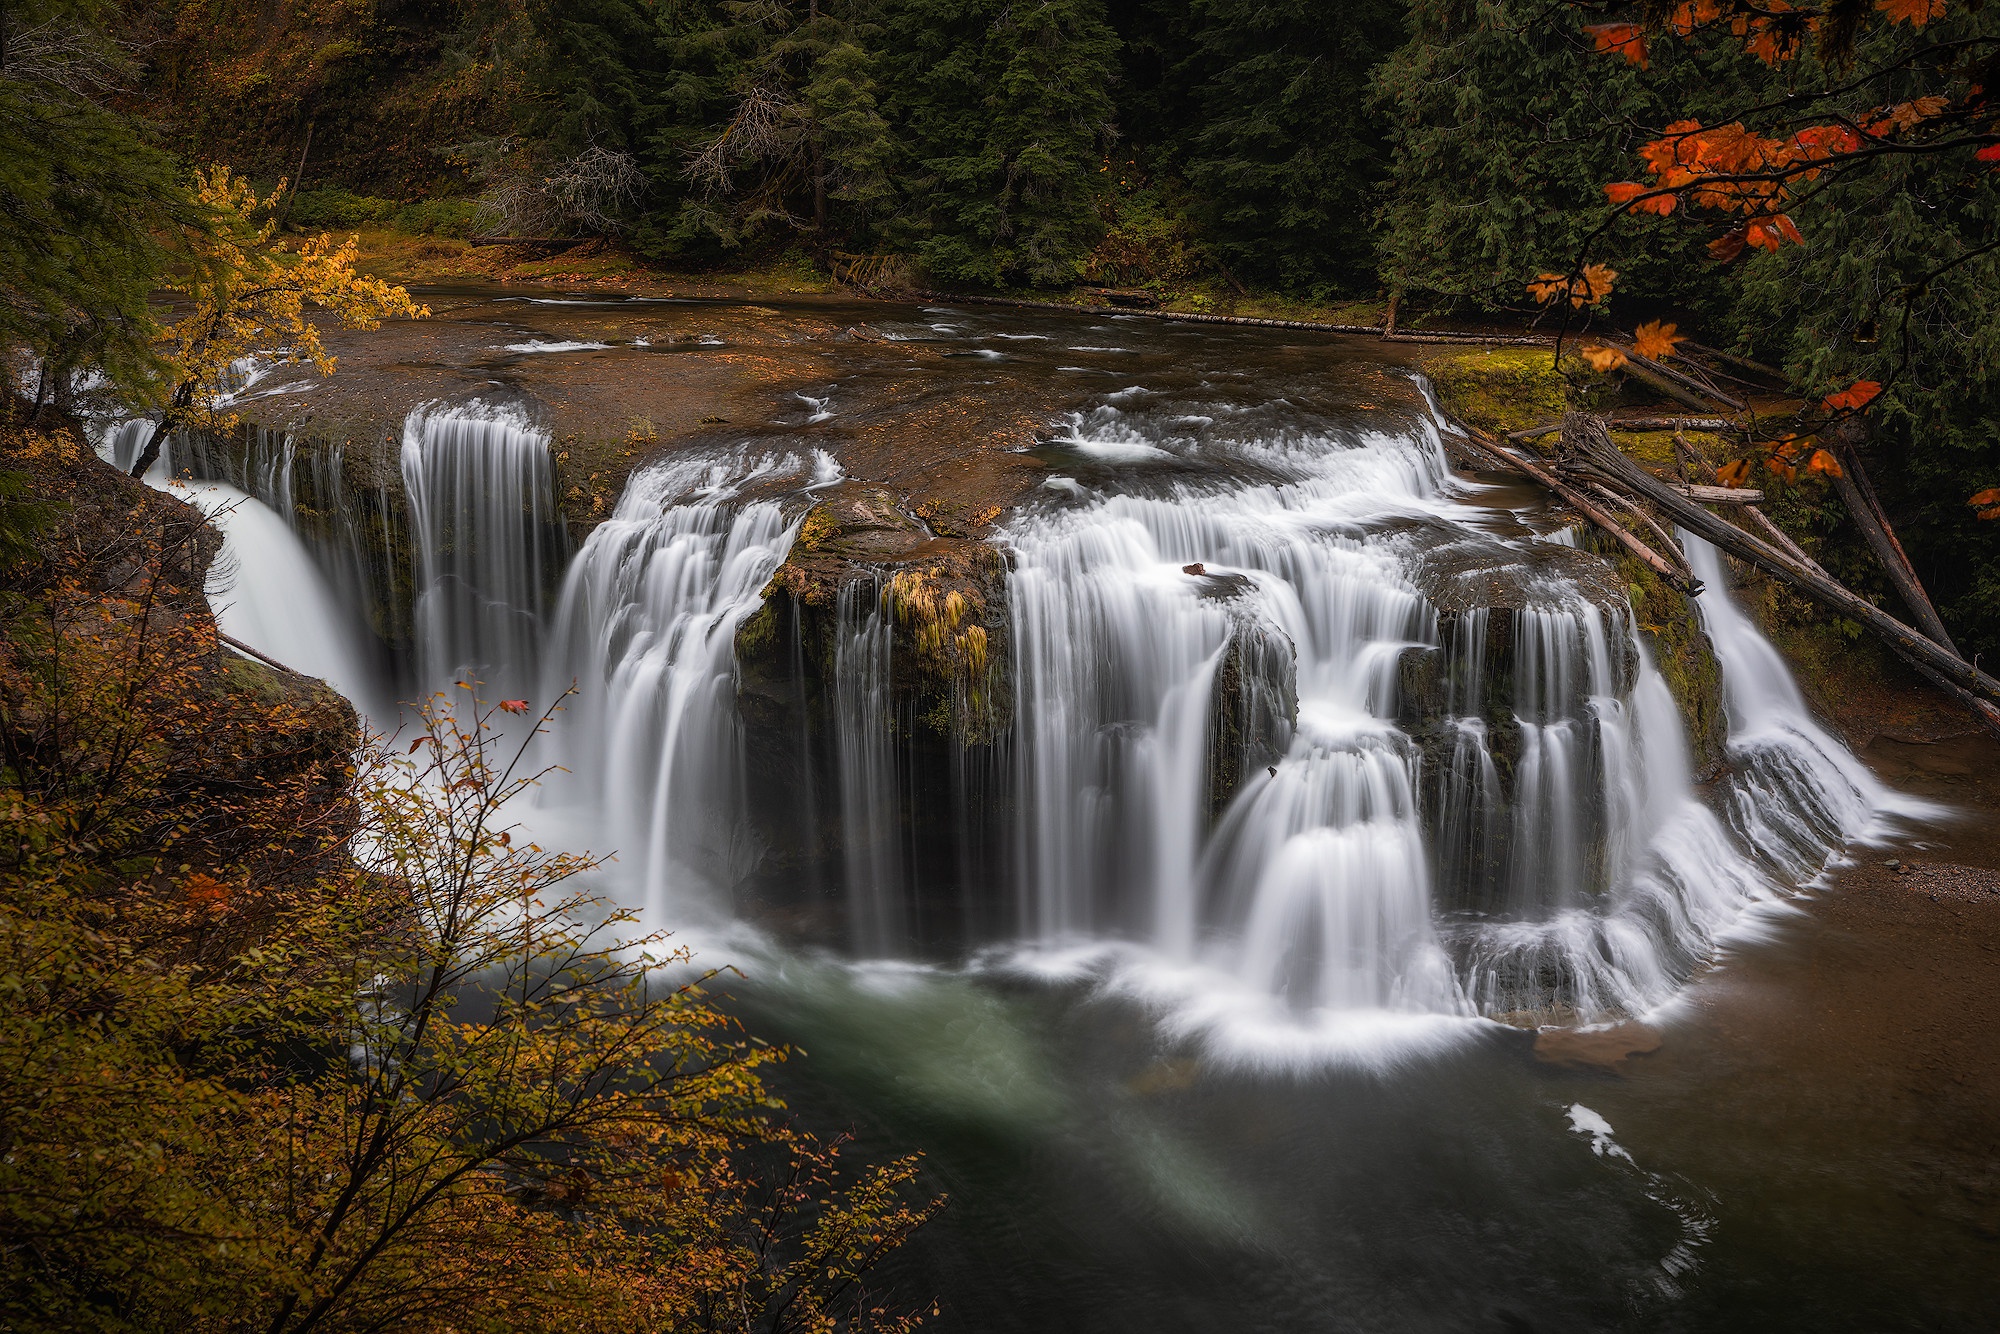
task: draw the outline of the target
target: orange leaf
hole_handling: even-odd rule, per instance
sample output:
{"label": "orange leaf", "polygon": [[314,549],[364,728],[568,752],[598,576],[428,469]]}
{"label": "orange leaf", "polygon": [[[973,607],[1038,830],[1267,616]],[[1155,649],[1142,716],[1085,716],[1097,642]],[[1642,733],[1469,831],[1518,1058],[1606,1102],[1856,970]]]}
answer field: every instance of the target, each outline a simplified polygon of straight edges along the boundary
{"label": "orange leaf", "polygon": [[1726,487],[1740,488],[1748,478],[1751,466],[1748,459],[1737,459],[1721,466],[1717,471],[1718,478]]}
{"label": "orange leaf", "polygon": [[1677,334],[1677,324],[1652,321],[1639,325],[1634,334],[1634,350],[1641,356],[1656,361],[1672,354],[1675,346],[1683,337]]}
{"label": "orange leaf", "polygon": [[1598,373],[1606,373],[1626,364],[1627,358],[1624,352],[1615,348],[1597,344],[1586,344],[1581,348],[1581,353],[1586,362]]}
{"label": "orange leaf", "polygon": [[1975,153],[1976,160],[1992,162],[2000,165],[2000,142],[1980,149]]}
{"label": "orange leaf", "polygon": [[502,700],[497,706],[503,711],[510,714],[525,714],[529,707],[529,703],[526,699]]}
{"label": "orange leaf", "polygon": [[1636,197],[1647,192],[1649,187],[1639,182],[1618,182],[1605,185],[1605,193],[1612,204],[1626,204]]}
{"label": "orange leaf", "polygon": [[1538,275],[1538,279],[1527,284],[1527,291],[1538,303],[1547,304],[1561,298],[1568,290],[1568,281],[1563,275],[1545,272]]}
{"label": "orange leaf", "polygon": [[1681,37],[1689,36],[1698,28],[1714,21],[1720,17],[1720,8],[1716,0],[1689,0],[1674,9],[1671,22],[1674,29]]}
{"label": "orange leaf", "polygon": [[1611,23],[1587,26],[1582,30],[1592,37],[1598,52],[1619,52],[1631,63],[1644,69],[1649,67],[1649,58],[1643,26],[1633,23]]}
{"label": "orange leaf", "polygon": [[1839,411],[1861,410],[1881,392],[1881,385],[1877,382],[1862,379],[1845,390],[1827,396],[1822,403],[1828,410]]}
{"label": "orange leaf", "polygon": [[1843,475],[1840,464],[1832,454],[1823,449],[1816,449],[1807,461],[1808,471],[1838,478]]}
{"label": "orange leaf", "polygon": [[1931,21],[1941,18],[1946,10],[1945,0],[1877,0],[1873,8],[1887,15],[1892,23],[1909,23],[1915,27],[1921,28]]}
{"label": "orange leaf", "polygon": [[1580,296],[1572,295],[1572,305],[1595,304],[1604,300],[1611,294],[1617,271],[1601,263],[1586,264],[1582,271],[1584,294]]}
{"label": "orange leaf", "polygon": [[1977,508],[2000,506],[2000,487],[1986,489],[1973,495],[1967,501],[1968,505]]}

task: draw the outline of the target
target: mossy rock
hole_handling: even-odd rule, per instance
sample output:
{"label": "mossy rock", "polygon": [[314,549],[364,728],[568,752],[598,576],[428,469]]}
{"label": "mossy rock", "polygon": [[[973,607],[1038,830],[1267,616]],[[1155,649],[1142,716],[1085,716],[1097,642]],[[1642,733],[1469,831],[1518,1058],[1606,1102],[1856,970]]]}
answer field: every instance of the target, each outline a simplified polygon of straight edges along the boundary
{"label": "mossy rock", "polygon": [[1726,763],[1727,722],[1721,670],[1692,601],[1648,567],[1619,548],[1610,554],[1628,587],[1628,595],[1637,629],[1646,636],[1656,665],[1676,701],[1685,727],[1695,773],[1704,781],[1719,775]]}
{"label": "mossy rock", "polygon": [[1556,420],[1571,406],[1570,384],[1548,349],[1525,347],[1467,348],[1451,347],[1426,354],[1420,366],[1434,386],[1447,413],[1467,423],[1499,434]]}

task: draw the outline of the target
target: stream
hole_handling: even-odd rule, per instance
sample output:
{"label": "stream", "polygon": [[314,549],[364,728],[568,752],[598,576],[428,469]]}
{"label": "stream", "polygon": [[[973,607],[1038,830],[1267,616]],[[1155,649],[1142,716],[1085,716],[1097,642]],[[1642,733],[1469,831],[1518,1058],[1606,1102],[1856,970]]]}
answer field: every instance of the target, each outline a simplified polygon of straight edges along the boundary
{"label": "stream", "polygon": [[[750,1031],[802,1050],[774,1078],[803,1125],[856,1132],[867,1155],[926,1154],[926,1182],[953,1202],[882,1274],[897,1295],[941,1302],[940,1330],[1977,1329],[1996,1319],[1993,1183],[1892,1183],[1913,1123],[1855,1117],[1842,1076],[1769,1016],[1823,995],[1906,1006],[1883,948],[1830,937],[1819,907],[1894,848],[1959,841],[1960,792],[1910,769],[1892,786],[1813,716],[1780,654],[1733,598],[1723,558],[1688,539],[1729,721],[1724,752],[1710,769],[1611,567],[1507,479],[1454,469],[1448,426],[1422,377],[1353,339],[965,307],[800,303],[800,309],[469,295],[449,358],[430,340],[400,353],[426,377],[418,398],[380,369],[342,370],[382,389],[395,444],[372,474],[301,431],[249,428],[238,442],[174,442],[161,465],[226,531],[211,597],[229,634],[340,689],[385,730],[404,701],[473,677],[489,698],[575,696],[544,743],[554,776],[526,818],[543,843],[615,853],[595,887],[743,978],[728,989]],[[657,378],[774,355],[747,327],[812,327],[760,403],[636,464],[614,503],[580,528],[562,443],[592,402],[552,404],[565,376],[637,403]],[[320,391],[248,372],[240,412],[273,423]],[[770,609],[789,569],[829,561],[831,596]],[[821,544],[814,515],[877,514]],[[100,448],[130,456],[139,431],[116,428]],[[1977,1196],[1962,1208],[1931,1207],[1922,1190]],[[1845,958],[1839,986],[1800,959]]]}

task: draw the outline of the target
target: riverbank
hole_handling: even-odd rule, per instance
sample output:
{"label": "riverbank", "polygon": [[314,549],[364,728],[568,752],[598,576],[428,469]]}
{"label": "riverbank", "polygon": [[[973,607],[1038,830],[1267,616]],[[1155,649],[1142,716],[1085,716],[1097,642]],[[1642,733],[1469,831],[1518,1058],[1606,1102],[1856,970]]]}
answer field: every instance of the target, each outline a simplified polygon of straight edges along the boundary
{"label": "riverbank", "polygon": [[1661,1029],[1659,1050],[1627,1059],[1617,1074],[1562,1078],[1564,1093],[1603,1114],[1638,1167],[1701,1187],[1714,1222],[1688,1286],[1690,1301],[1664,1329],[1989,1330],[2000,1315],[2000,1048],[2000,850],[1990,833],[2000,815],[2000,751],[1979,735],[1916,743],[1880,735],[1861,752],[1886,782],[1953,807],[1956,818],[1892,849],[1860,847],[1798,911],[1772,922],[1765,938],[1740,943],[1691,988]]}

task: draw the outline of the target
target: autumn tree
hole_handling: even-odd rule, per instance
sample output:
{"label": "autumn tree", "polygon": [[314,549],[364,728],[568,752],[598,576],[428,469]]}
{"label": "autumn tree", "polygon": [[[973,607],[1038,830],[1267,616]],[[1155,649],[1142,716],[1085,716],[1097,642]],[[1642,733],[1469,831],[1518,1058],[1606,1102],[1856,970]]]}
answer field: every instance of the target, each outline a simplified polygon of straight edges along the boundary
{"label": "autumn tree", "polygon": [[[1988,7],[1934,0],[1792,6],[1737,0],[1691,0],[1668,10],[1602,14],[1583,27],[1612,78],[1645,77],[1687,51],[1754,61],[1769,77],[1714,106],[1655,123],[1620,178],[1601,182],[1606,208],[1559,269],[1545,270],[1529,285],[1533,295],[1559,309],[1598,306],[1613,290],[1601,258],[1624,227],[1675,225],[1704,242],[1706,256],[1735,286],[1733,321],[1744,345],[1781,363],[1812,410],[1726,471],[1726,479],[1744,480],[1753,467],[1770,482],[1817,474],[1830,484],[1925,634],[1951,648],[1950,620],[1978,648],[2000,644],[2000,540],[1982,520],[2000,519],[2000,432],[2000,148],[2000,22]],[[1654,323],[1650,350],[1670,356],[1675,329]],[[1941,586],[1942,617],[1916,573],[1921,561]],[[1888,515],[1901,511],[1907,551]],[[1877,494],[1862,455],[1876,459]]]}
{"label": "autumn tree", "polygon": [[[918,1317],[871,1290],[869,1271],[939,1206],[910,1200],[915,1160],[844,1172],[839,1144],[790,1129],[760,1073],[786,1054],[744,1036],[682,953],[579,888],[591,859],[538,848],[505,813],[542,776],[522,765],[539,722],[523,701],[432,709],[411,746],[369,744],[354,783],[320,791],[319,808],[357,811],[360,824],[313,827],[293,809],[188,786],[158,809],[176,736],[259,755],[281,739],[215,710],[230,665],[197,607],[203,556],[169,543],[149,570],[144,531],[188,507],[119,477],[70,441],[12,436],[9,454],[50,479],[79,474],[105,485],[84,511],[136,586],[167,589],[154,632],[186,642],[184,653],[134,652],[132,617],[37,617],[37,603],[71,596],[51,580],[86,544],[10,563],[0,720],[11,749],[0,804],[0,1145],[0,1323],[19,1331],[597,1330],[732,1331],[908,1330]],[[212,711],[208,733],[177,711],[135,735],[120,722],[135,687]],[[143,509],[125,524],[114,510],[121,486]],[[119,737],[147,754],[116,764]],[[66,510],[61,536],[86,537]]]}
{"label": "autumn tree", "polygon": [[296,245],[276,237],[277,223],[271,211],[278,192],[260,198],[252,185],[221,165],[196,173],[194,196],[215,220],[213,229],[195,237],[191,256],[172,284],[193,307],[160,335],[161,357],[167,368],[165,407],[131,468],[140,477],[156,462],[165,437],[193,421],[212,427],[224,424],[225,400],[243,361],[252,356],[284,363],[310,364],[325,375],[336,367],[307,309],[322,309],[349,329],[373,329],[390,317],[420,318],[429,314],[402,288],[356,272],[357,242],[321,234]]}

